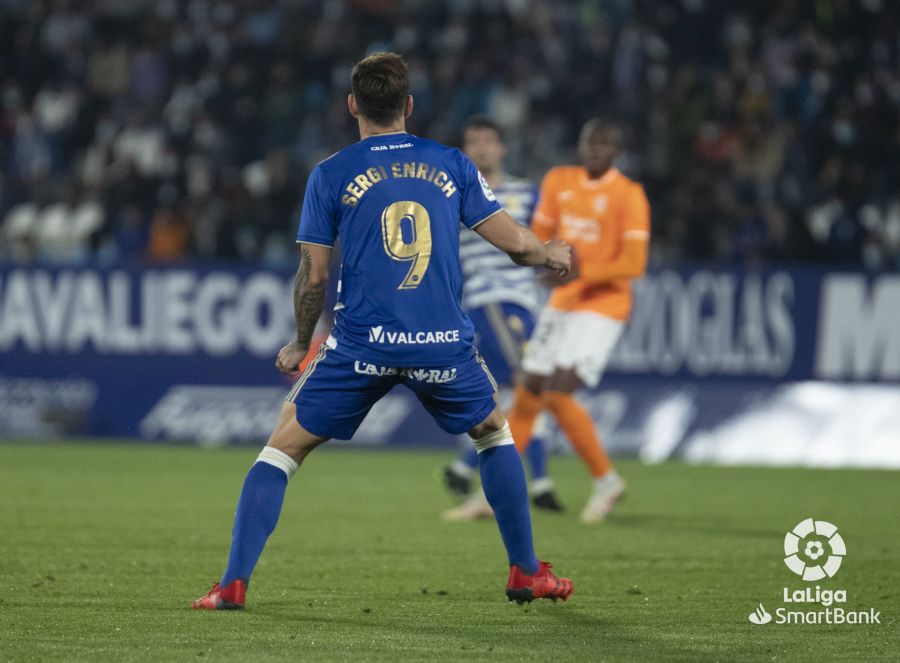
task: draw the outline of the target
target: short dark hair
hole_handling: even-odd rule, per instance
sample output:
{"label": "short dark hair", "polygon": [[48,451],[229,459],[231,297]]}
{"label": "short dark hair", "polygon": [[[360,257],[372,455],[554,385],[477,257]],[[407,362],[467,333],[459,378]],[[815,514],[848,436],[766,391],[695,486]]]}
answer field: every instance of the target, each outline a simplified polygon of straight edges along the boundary
{"label": "short dark hair", "polygon": [[360,114],[377,125],[389,125],[404,113],[410,88],[408,68],[402,57],[396,53],[376,52],[359,61],[352,69],[351,80],[351,88]]}
{"label": "short dark hair", "polygon": [[618,133],[619,141],[620,146],[624,146],[626,135],[626,130],[624,124],[616,119],[609,117],[597,116],[586,121],[579,132],[579,142],[595,134],[610,131]]}
{"label": "short dark hair", "polygon": [[464,138],[466,132],[471,129],[477,130],[484,129],[495,131],[500,142],[504,142],[504,137],[502,129],[498,123],[486,115],[477,114],[469,117],[463,127],[462,133]]}

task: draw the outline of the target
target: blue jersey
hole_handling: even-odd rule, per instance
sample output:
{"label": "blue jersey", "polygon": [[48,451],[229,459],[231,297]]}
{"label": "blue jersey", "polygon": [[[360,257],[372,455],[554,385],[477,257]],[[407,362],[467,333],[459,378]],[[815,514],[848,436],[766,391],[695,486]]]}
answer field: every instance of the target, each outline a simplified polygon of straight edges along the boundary
{"label": "blue jersey", "polygon": [[434,367],[451,365],[473,354],[473,326],[461,308],[462,277],[459,254],[460,222],[471,229],[502,209],[491,190],[472,162],[458,150],[402,132],[373,136],[353,144],[317,165],[309,177],[300,220],[298,241],[332,247],[339,238],[342,258],[341,275],[333,336],[340,350],[368,363],[401,367]]}
{"label": "blue jersey", "polygon": [[[463,229],[460,238],[460,249],[464,278],[463,304],[467,311],[490,304],[513,303],[535,312],[540,308],[543,298],[536,282],[534,268],[517,265],[511,261],[508,255],[485,241],[475,233]],[[494,191],[498,201],[514,220],[525,226],[529,226],[538,195],[538,191],[534,184],[524,179],[507,178]]]}

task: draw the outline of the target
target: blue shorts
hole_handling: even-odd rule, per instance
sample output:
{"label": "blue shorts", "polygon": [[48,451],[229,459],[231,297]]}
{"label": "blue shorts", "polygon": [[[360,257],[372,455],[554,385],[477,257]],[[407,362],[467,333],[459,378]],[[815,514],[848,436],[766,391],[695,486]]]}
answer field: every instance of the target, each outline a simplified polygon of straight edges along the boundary
{"label": "blue shorts", "polygon": [[486,364],[474,349],[471,356],[460,364],[440,369],[431,368],[415,369],[377,366],[349,357],[325,342],[285,399],[296,404],[296,418],[302,427],[313,434],[329,438],[350,439],[373,406],[395,386],[401,384],[412,391],[441,428],[452,435],[464,433],[483,421],[497,407],[494,397],[497,386]]}
{"label": "blue shorts", "polygon": [[494,303],[467,310],[467,314],[474,324],[476,332],[475,343],[497,381],[503,385],[510,385],[520,364],[524,346],[535,327],[535,318],[530,310],[517,304],[509,303]]}

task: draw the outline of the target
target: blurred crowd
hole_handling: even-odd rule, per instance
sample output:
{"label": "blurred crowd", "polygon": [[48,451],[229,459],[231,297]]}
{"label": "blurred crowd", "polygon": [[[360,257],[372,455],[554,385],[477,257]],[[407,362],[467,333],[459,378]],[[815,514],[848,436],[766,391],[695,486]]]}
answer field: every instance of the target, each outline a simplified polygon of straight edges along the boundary
{"label": "blurred crowd", "polygon": [[900,4],[893,0],[787,0],[763,3],[716,0],[438,0],[0,0],[0,261],[92,262],[234,260],[293,265],[296,258],[292,239],[306,176],[315,163],[358,137],[345,107],[351,63],[373,50],[397,50],[409,58],[415,106],[410,132],[457,144],[462,123],[474,111],[491,115],[506,129],[510,172],[538,179],[552,165],[573,161],[578,127],[597,113],[624,120],[630,139],[620,167],[645,184],[653,206],[653,262],[666,265],[694,262],[753,265],[800,261],[894,269],[900,267]]}

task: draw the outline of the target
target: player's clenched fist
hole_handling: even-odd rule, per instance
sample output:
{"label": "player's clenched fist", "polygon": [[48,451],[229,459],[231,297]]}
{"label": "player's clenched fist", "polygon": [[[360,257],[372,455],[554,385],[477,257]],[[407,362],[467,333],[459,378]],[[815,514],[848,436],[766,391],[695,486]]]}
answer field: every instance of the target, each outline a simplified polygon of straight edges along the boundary
{"label": "player's clenched fist", "polygon": [[566,242],[559,240],[551,240],[544,243],[548,254],[545,266],[549,269],[555,272],[561,277],[565,277],[570,272],[572,256],[571,248]]}
{"label": "player's clenched fist", "polygon": [[300,364],[307,354],[308,348],[300,346],[297,342],[291,342],[279,351],[275,364],[279,371],[285,374],[290,375],[297,373],[299,369]]}

